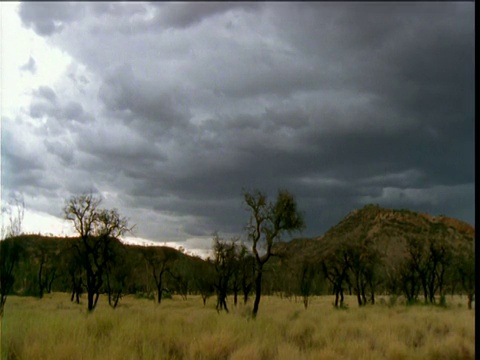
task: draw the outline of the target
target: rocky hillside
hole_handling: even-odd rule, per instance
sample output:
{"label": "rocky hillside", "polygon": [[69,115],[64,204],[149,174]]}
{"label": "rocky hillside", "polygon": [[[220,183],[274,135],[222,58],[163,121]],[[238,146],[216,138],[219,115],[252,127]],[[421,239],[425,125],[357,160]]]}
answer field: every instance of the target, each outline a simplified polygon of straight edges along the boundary
{"label": "rocky hillside", "polygon": [[366,242],[372,244],[388,259],[394,260],[403,256],[407,239],[423,240],[434,239],[447,242],[455,247],[471,244],[475,237],[475,229],[470,225],[462,221],[444,216],[437,216],[406,210],[385,209],[377,205],[368,205],[360,209],[353,210],[341,221],[330,229],[323,235],[313,239],[296,239],[286,243],[277,244],[276,251],[281,254],[295,254],[295,257],[319,259],[330,251],[338,250],[341,244]]}

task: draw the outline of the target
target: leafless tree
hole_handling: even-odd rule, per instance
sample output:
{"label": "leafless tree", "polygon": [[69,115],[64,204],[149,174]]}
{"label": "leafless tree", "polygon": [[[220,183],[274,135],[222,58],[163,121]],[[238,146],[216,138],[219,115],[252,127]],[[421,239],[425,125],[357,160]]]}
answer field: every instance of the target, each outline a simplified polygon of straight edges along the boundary
{"label": "leafless tree", "polygon": [[114,257],[113,244],[118,241],[119,237],[132,230],[133,227],[128,228],[128,222],[125,218],[121,217],[116,209],[109,210],[98,208],[102,200],[90,193],[72,197],[66,204],[64,210],[65,218],[71,221],[80,238],[80,242],[75,242],[74,245],[79,262],[84,270],[86,279],[84,283],[87,293],[87,303],[88,311],[93,311],[97,303],[101,288],[103,284],[105,272],[107,271],[108,264],[112,262]]}

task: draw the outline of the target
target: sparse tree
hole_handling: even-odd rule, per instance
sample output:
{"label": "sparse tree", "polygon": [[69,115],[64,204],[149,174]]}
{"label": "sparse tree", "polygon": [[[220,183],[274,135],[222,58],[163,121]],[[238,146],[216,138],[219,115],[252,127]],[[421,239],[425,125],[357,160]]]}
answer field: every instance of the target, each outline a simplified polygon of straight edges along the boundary
{"label": "sparse tree", "polygon": [[127,285],[127,280],[132,270],[131,260],[128,256],[125,247],[119,242],[114,244],[113,251],[114,255],[111,262],[107,266],[105,273],[106,282],[105,287],[108,297],[108,302],[111,307],[115,309],[116,308],[126,289]]}
{"label": "sparse tree", "polygon": [[2,317],[6,300],[8,295],[11,291],[15,280],[14,271],[20,259],[23,250],[19,243],[13,238],[9,238],[0,241],[0,317]]}
{"label": "sparse tree", "polygon": [[188,294],[191,289],[192,281],[192,269],[191,262],[188,260],[185,249],[181,247],[183,251],[179,249],[181,255],[175,259],[170,269],[167,270],[168,274],[174,281],[173,287],[175,292],[180,295],[185,300],[187,300]]}
{"label": "sparse tree", "polygon": [[0,317],[3,317],[4,308],[6,301],[8,295],[12,289],[15,280],[14,271],[20,259],[23,248],[13,239],[22,233],[22,225],[24,216],[25,206],[23,199],[21,200],[15,199],[15,207],[13,208],[9,206],[2,208],[2,213],[7,213],[9,216],[9,224],[5,227],[2,220],[2,224],[0,244]]}
{"label": "sparse tree", "polygon": [[[13,200],[14,204],[7,204],[6,206],[2,206],[2,215],[1,240],[11,238],[21,235],[22,231],[22,227],[25,213],[25,204],[23,196],[15,196]],[[8,223],[6,226],[3,222],[4,218],[3,217],[4,215],[8,215]]]}
{"label": "sparse tree", "polygon": [[[425,239],[414,237],[407,237],[406,244],[407,255],[402,264],[398,273],[401,290],[407,298],[407,302],[411,303],[417,301],[419,292],[423,289],[424,303],[436,303],[435,294],[438,292],[442,297],[444,294],[445,276],[451,261],[451,247],[443,236],[442,232],[434,229],[429,232],[430,237]],[[438,227],[440,225],[433,225]]]}
{"label": "sparse tree", "polygon": [[85,271],[82,265],[76,249],[73,246],[64,250],[61,257],[62,267],[66,274],[66,281],[70,284],[71,294],[71,301],[80,304],[80,298],[83,292],[83,280]]}
{"label": "sparse tree", "polygon": [[215,284],[217,295],[217,303],[216,307],[217,311],[225,310],[228,314],[229,310],[226,301],[230,281],[235,270],[236,263],[236,238],[229,242],[222,239],[215,233],[213,241],[213,261],[217,276],[217,280]]}
{"label": "sparse tree", "polygon": [[345,286],[350,286],[350,280],[348,274],[348,264],[346,260],[347,255],[343,251],[339,251],[332,255],[326,256],[321,262],[321,267],[324,275],[327,280],[331,283],[332,287],[332,291],[335,296],[334,307],[343,307],[344,303],[344,296]]}
{"label": "sparse tree", "polygon": [[243,300],[244,306],[247,302],[250,294],[253,287],[254,282],[255,270],[255,260],[251,253],[249,253],[247,247],[242,244],[239,251],[238,255],[239,269],[239,274],[243,296]]}
{"label": "sparse tree", "polygon": [[353,241],[349,241],[344,244],[345,256],[344,258],[351,275],[350,278],[353,283],[357,298],[358,305],[362,306],[367,304],[367,294],[366,296],[367,286],[370,291],[370,301],[373,305],[375,301],[375,288],[377,280],[377,273],[379,270],[379,266],[381,263],[381,256],[371,240],[364,238],[357,242]]}
{"label": "sparse tree", "polygon": [[309,298],[312,292],[312,288],[313,282],[315,275],[315,269],[314,265],[309,260],[304,259],[301,264],[300,269],[298,276],[299,286],[300,295],[302,296],[304,307],[306,310],[308,308]]}
{"label": "sparse tree", "polygon": [[[258,312],[262,289],[262,279],[264,266],[273,254],[272,247],[275,241],[279,240],[285,232],[289,233],[303,229],[305,225],[302,214],[298,211],[296,202],[292,194],[285,190],[280,190],[274,203],[268,201],[267,196],[258,190],[251,193],[247,192],[244,193],[244,200],[250,213],[250,219],[248,227],[248,234],[249,238],[252,242],[252,250],[256,262],[255,287],[255,299],[252,314],[254,319]],[[263,245],[264,249],[259,248]]]}
{"label": "sparse tree", "polygon": [[167,248],[163,247],[147,247],[142,250],[142,254],[150,270],[154,280],[157,291],[157,302],[159,305],[162,301],[163,293],[167,291],[167,289],[165,286],[164,279],[172,264],[175,259],[175,255],[172,249]]}
{"label": "sparse tree", "polygon": [[53,252],[45,242],[40,242],[36,250],[36,255],[35,257],[38,262],[38,297],[42,298],[45,292],[50,293],[52,286],[53,282],[58,275],[57,270],[57,255],[53,253]]}
{"label": "sparse tree", "polygon": [[126,219],[120,216],[117,210],[108,210],[98,208],[102,200],[92,194],[84,194],[72,197],[66,204],[64,210],[65,218],[73,223],[75,229],[80,237],[80,241],[73,244],[80,264],[85,271],[86,280],[84,283],[87,293],[87,303],[88,311],[93,311],[97,303],[98,299],[104,280],[105,273],[109,264],[113,261],[114,254],[113,251],[114,242],[120,237],[131,230]]}
{"label": "sparse tree", "polygon": [[209,258],[204,261],[201,260],[194,263],[194,268],[193,279],[196,290],[200,293],[204,306],[206,306],[207,299],[214,294],[215,290],[215,281],[216,276],[214,266]]}
{"label": "sparse tree", "polygon": [[467,295],[467,307],[470,311],[472,308],[472,304],[474,300],[475,296],[475,239],[467,242],[462,243],[456,250],[454,254],[454,263],[456,270],[456,274],[459,280],[463,293]]}

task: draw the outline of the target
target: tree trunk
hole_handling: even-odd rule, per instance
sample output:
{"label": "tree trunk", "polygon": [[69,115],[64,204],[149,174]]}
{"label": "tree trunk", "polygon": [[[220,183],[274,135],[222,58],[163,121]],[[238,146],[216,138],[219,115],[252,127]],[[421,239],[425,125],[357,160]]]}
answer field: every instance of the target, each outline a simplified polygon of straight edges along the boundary
{"label": "tree trunk", "polygon": [[92,306],[95,308],[97,304],[99,298],[99,294],[98,289],[95,293],[94,305]]}
{"label": "tree trunk", "polygon": [[161,283],[160,285],[157,285],[157,303],[160,304],[162,300],[162,293],[163,291]]}
{"label": "tree trunk", "polygon": [[363,302],[363,305],[366,305],[367,303],[367,301],[365,291],[365,284],[361,284],[361,294]]}
{"label": "tree trunk", "polygon": [[467,307],[470,311],[472,309],[472,305],[473,299],[474,294],[470,293],[467,296]]}
{"label": "tree trunk", "polygon": [[39,297],[40,299],[43,298],[44,290],[44,283],[42,279],[43,269],[44,264],[44,260],[42,257],[42,259],[39,270],[38,277],[39,293]]}
{"label": "tree trunk", "polygon": [[361,295],[360,283],[358,277],[359,279],[359,275],[357,273],[356,278],[356,288],[354,289],[356,293],[357,297],[357,301],[359,306],[361,306],[363,305]]}
{"label": "tree trunk", "polygon": [[47,283],[47,293],[49,293],[50,294],[52,290],[53,282],[55,280],[56,270],[57,269],[53,270],[53,273],[50,279]]}
{"label": "tree trunk", "polygon": [[94,307],[94,292],[92,292],[89,288],[89,291],[87,293],[87,304],[88,310],[89,312],[93,311]]}
{"label": "tree trunk", "polygon": [[254,305],[252,313],[252,317],[255,318],[258,312],[261,295],[262,287],[262,270],[264,270],[260,267],[261,268],[257,269],[257,274],[255,280],[255,290],[256,292],[255,296]]}
{"label": "tree trunk", "polygon": [[308,306],[308,302],[309,298],[308,295],[305,295],[303,298],[304,307],[306,310]]}

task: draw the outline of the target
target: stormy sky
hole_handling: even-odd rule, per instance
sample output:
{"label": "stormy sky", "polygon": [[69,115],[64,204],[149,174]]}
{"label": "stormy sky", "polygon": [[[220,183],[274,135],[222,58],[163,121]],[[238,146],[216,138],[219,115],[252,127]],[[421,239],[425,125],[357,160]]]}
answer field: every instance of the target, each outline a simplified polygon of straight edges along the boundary
{"label": "stormy sky", "polygon": [[288,189],[295,196],[306,220],[306,230],[296,236],[320,236],[352,210],[373,202],[388,208],[403,208],[458,218],[473,225],[475,216],[474,156],[475,104],[474,3],[391,3],[261,2],[183,3],[46,3],[2,4],[5,31],[2,37],[2,205],[22,196],[32,219],[48,218],[60,222],[65,199],[89,190],[104,197],[103,206],[116,208],[138,226],[134,237],[159,242],[174,242],[193,249],[210,248],[213,231],[226,235],[243,233],[248,217],[241,197],[244,190],[261,189],[273,199],[279,189]]}

